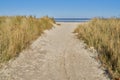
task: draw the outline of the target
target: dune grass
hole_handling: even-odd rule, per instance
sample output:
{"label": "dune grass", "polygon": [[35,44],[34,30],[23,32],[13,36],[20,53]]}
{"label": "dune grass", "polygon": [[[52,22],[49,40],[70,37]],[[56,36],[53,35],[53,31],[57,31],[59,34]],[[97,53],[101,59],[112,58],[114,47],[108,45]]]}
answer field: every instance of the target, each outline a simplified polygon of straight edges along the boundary
{"label": "dune grass", "polygon": [[117,79],[119,79],[120,77],[120,19],[116,18],[105,19],[103,18],[95,18],[93,19],[89,22],[85,24],[79,26],[75,31],[75,33],[79,33],[77,35],[79,39],[81,39],[85,41],[86,44],[87,42],[88,47],[93,47],[97,50],[99,54],[98,53],[98,58],[99,58],[103,66],[107,68],[112,77],[112,78]]}
{"label": "dune grass", "polygon": [[54,26],[51,24],[55,22],[53,18],[46,17],[40,18],[39,19],[31,16],[28,17],[24,16],[15,16],[11,17],[5,16],[1,16],[0,19],[0,63],[6,62],[7,61],[16,56],[24,49],[29,45],[32,40],[34,40],[43,33],[43,31],[47,29],[51,29]]}

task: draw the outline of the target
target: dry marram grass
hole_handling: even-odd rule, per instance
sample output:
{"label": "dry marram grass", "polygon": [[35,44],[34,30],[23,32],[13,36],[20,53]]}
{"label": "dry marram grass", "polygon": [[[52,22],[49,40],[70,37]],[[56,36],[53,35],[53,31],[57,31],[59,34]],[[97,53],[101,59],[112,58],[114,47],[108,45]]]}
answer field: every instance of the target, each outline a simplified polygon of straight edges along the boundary
{"label": "dry marram grass", "polygon": [[105,19],[103,18],[95,18],[93,19],[89,22],[85,24],[79,26],[74,32],[79,34],[77,35],[79,39],[83,39],[85,42],[86,43],[87,43],[89,47],[95,47],[95,48],[98,52],[99,53],[98,56],[100,60],[101,61],[103,66],[104,66],[108,69],[110,74],[111,74],[114,79],[119,79],[120,77],[120,19],[116,18]]}
{"label": "dry marram grass", "polygon": [[16,16],[12,17],[2,16],[0,18],[0,63],[7,61],[14,57],[18,55],[18,53],[29,45],[31,41],[35,39],[42,34],[44,30],[52,28],[52,23],[54,23],[54,20],[52,18],[44,17],[39,19],[31,16],[28,17],[24,16]]}

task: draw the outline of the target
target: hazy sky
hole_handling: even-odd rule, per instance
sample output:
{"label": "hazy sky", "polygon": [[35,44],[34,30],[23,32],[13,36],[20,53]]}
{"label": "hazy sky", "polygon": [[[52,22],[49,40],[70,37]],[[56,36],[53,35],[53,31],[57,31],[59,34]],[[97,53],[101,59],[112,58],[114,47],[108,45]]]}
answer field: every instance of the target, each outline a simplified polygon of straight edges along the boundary
{"label": "hazy sky", "polygon": [[120,17],[120,0],[0,0],[0,15],[10,15],[8,16],[15,15],[33,15],[39,17],[47,15],[49,16],[56,17],[97,17],[95,16],[104,17],[114,17],[112,16]]}

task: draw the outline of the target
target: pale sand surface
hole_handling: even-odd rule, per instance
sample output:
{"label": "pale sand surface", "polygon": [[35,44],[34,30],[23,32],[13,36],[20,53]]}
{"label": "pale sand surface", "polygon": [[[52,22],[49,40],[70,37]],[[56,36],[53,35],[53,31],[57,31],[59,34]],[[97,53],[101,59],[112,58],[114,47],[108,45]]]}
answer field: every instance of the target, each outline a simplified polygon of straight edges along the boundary
{"label": "pale sand surface", "polygon": [[57,24],[61,24],[61,26],[55,27],[52,29],[48,31],[45,31],[45,33],[35,41],[33,43],[29,48],[20,53],[20,54],[15,60],[11,60],[8,64],[9,65],[4,66],[0,71],[0,80],[109,80],[105,75],[103,70],[99,68],[100,64],[93,58],[91,57],[94,57],[94,54],[85,48],[85,44],[81,41],[77,39],[74,33],[72,33],[79,23],[66,23],[62,22]]}

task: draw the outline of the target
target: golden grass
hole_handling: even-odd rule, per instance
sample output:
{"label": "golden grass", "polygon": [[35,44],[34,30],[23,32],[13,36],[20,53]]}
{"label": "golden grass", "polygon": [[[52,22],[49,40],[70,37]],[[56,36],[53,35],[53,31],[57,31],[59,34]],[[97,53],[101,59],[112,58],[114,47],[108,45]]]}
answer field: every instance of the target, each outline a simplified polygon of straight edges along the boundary
{"label": "golden grass", "polygon": [[52,18],[44,17],[39,19],[31,16],[28,17],[24,16],[17,16],[11,17],[3,16],[1,17],[0,18],[0,63],[7,61],[16,56],[21,52],[19,51],[21,51],[29,45],[31,41],[35,39],[42,34],[44,30],[49,29],[51,29],[53,25],[51,24],[54,23],[54,19]]}
{"label": "golden grass", "polygon": [[77,35],[79,39],[83,39],[85,42],[86,43],[87,43],[90,48],[91,46],[95,48],[98,52],[99,53],[98,56],[103,66],[107,68],[109,71],[109,72],[114,79],[116,78],[120,78],[120,19],[114,18],[107,19],[99,18],[95,18],[93,19],[89,22],[85,24],[79,26],[74,32],[79,34]]}

